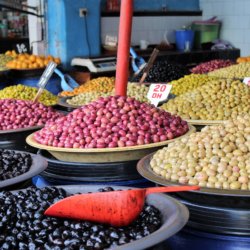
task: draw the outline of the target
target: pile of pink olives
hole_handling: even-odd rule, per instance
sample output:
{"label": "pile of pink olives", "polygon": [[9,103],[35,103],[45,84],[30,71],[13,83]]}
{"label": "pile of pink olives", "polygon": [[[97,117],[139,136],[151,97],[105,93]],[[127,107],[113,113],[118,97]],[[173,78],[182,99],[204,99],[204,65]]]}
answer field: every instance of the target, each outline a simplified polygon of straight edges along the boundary
{"label": "pile of pink olives", "polygon": [[6,99],[2,99],[0,102],[0,130],[10,130],[44,125],[47,121],[52,121],[62,116],[62,114],[53,110],[51,107],[48,107],[40,103],[24,100]]}
{"label": "pile of pink olives", "polygon": [[55,122],[48,124],[42,129],[36,132],[34,137],[37,142],[44,145],[67,148],[109,148],[133,146],[160,142],[176,138],[186,133],[189,129],[187,122],[183,120],[178,116],[175,116],[163,110],[159,109],[148,103],[142,103],[131,97],[115,96],[103,97],[91,103],[83,106],[75,110],[64,117],[59,118]]}

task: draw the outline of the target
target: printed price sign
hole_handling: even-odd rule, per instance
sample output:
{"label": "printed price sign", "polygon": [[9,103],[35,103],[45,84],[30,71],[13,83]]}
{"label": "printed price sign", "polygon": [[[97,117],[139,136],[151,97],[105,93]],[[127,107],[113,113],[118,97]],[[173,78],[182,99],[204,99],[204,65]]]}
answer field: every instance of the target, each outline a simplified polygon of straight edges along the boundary
{"label": "printed price sign", "polygon": [[155,105],[157,107],[160,102],[167,100],[169,94],[171,90],[172,86],[171,84],[151,84],[147,95],[147,98],[150,100],[151,104]]}
{"label": "printed price sign", "polygon": [[250,87],[250,77],[245,77],[243,81],[243,83],[244,83],[248,86]]}

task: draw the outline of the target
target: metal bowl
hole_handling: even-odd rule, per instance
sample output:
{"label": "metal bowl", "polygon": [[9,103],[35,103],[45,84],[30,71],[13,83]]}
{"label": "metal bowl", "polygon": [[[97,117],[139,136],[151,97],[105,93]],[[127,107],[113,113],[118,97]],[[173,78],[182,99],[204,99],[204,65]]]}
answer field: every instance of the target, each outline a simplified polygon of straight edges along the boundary
{"label": "metal bowl", "polygon": [[[213,188],[202,188],[198,191],[193,191],[178,193],[179,196],[187,200],[195,202],[199,201],[202,205],[212,205],[216,204],[217,206],[233,208],[245,208],[250,209],[250,191],[238,190],[217,189]],[[150,165],[150,161],[152,158],[154,153],[153,153],[146,156],[139,161],[137,165],[137,169],[140,174],[145,178],[157,184],[165,186],[169,186],[180,185],[180,183],[174,182],[169,181],[158,175],[151,169]]]}
{"label": "metal bowl", "polygon": [[189,131],[185,134],[176,138],[156,143],[147,144],[128,147],[104,148],[89,148],[85,149],[75,148],[67,148],[48,146],[36,142],[34,138],[34,134],[29,135],[26,140],[29,145],[41,149],[45,149],[57,159],[62,161],[73,162],[97,162],[101,163],[108,162],[122,162],[127,161],[138,160],[150,153],[154,152],[172,142],[189,135],[195,131],[195,128],[191,125],[189,125]]}
{"label": "metal bowl", "polygon": [[77,105],[72,105],[68,103],[67,104],[67,100],[73,98],[74,96],[70,97],[59,97],[57,105],[58,104],[60,106],[61,106],[68,109],[73,110],[78,108],[82,106],[80,105],[81,106]]}
{"label": "metal bowl", "polygon": [[[162,217],[162,226],[158,230],[151,234],[145,237],[127,244],[122,245],[115,248],[117,250],[142,250],[148,248],[157,244],[167,239],[175,234],[182,229],[187,222],[188,221],[189,213],[187,208],[175,199],[166,195],[162,194],[152,194],[147,197],[147,203],[155,207],[160,210]],[[80,193],[95,192],[102,186],[98,185],[75,185],[71,186],[57,186],[66,190],[68,194]],[[113,186],[114,190],[121,189],[128,189],[132,187]]]}
{"label": "metal bowl", "polygon": [[[3,189],[7,187],[15,185],[22,182],[26,181],[39,174],[47,168],[48,164],[46,160],[42,157],[38,155],[32,154],[30,154],[32,158],[32,164],[29,170],[25,173],[21,175],[6,180],[0,181],[0,189]],[[16,151],[14,152],[26,153],[28,152],[20,151]]]}

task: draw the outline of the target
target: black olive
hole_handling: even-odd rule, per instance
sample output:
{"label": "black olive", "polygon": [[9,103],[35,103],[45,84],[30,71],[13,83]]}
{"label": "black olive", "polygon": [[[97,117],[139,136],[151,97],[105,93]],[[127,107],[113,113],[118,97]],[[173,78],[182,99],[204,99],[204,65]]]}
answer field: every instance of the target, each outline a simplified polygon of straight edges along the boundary
{"label": "black olive", "polygon": [[[145,80],[145,82],[151,83],[155,83],[159,82],[163,83],[167,83],[173,80],[176,80],[182,77],[187,74],[189,74],[188,70],[183,66],[172,62],[169,62],[165,60],[159,60],[154,63],[154,64],[150,70]],[[143,72],[140,72],[133,81],[137,82],[141,79],[142,75]]]}
{"label": "black olive", "polygon": [[7,250],[11,249],[11,243],[9,243],[5,242],[1,247],[2,250]]}
{"label": "black olive", "polygon": [[21,250],[28,250],[28,245],[24,242],[19,242],[18,249]]}
{"label": "black olive", "polygon": [[28,246],[29,250],[35,250],[36,248],[36,244],[33,242],[29,242]]}
{"label": "black olive", "polygon": [[13,151],[8,150],[4,150],[0,152],[0,181],[16,177],[25,173],[29,170],[32,164],[32,159],[30,154],[26,153],[22,154],[22,155]]}

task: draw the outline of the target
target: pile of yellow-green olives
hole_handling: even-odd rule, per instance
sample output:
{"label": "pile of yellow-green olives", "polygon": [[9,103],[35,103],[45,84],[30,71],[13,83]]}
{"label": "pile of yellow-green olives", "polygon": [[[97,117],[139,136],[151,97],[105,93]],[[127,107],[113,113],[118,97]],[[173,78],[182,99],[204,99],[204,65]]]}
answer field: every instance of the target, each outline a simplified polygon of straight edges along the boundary
{"label": "pile of yellow-green olives", "polygon": [[[38,91],[39,90],[35,87],[32,87],[20,84],[16,85],[15,85],[7,87],[2,90],[0,90],[0,99],[10,99],[29,100],[33,100],[36,95]],[[58,97],[54,95],[47,90],[45,89],[42,93],[38,100],[38,101],[47,106],[51,106],[57,104],[58,100]]]}
{"label": "pile of yellow-green olives", "polygon": [[151,160],[150,165],[153,171],[158,175],[172,182],[178,182],[182,184],[198,185],[202,187],[224,189],[250,190],[250,114],[239,115],[236,119],[224,122],[224,124],[217,126],[206,126],[199,132],[194,133],[175,142],[171,143],[166,147],[156,152]]}
{"label": "pile of yellow-green olives", "polygon": [[227,79],[216,79],[218,80],[213,80],[194,90],[178,96],[175,98],[162,105],[161,108],[170,112],[178,115],[185,119],[198,120],[227,120],[231,118],[236,118],[239,114],[250,111],[250,88],[239,80]]}
{"label": "pile of yellow-green olives", "polygon": [[[115,94],[115,90],[114,89],[111,91],[106,93],[97,91],[94,91],[82,93],[76,96],[66,100],[67,103],[74,106],[79,106],[84,105],[96,100],[100,97],[105,97],[112,96]],[[148,102],[147,95],[148,91],[148,87],[142,84],[132,83],[128,83],[127,90],[127,96],[132,97],[136,99],[141,102]]]}
{"label": "pile of yellow-green olives", "polygon": [[3,54],[0,54],[0,71],[3,71],[8,69],[6,66],[6,64],[10,61],[14,59],[11,57],[11,56]]}
{"label": "pile of yellow-green olives", "polygon": [[183,94],[187,92],[191,91],[201,86],[202,86],[210,81],[216,79],[208,76],[204,74],[189,74],[191,75],[187,75],[177,80],[175,80],[169,83],[172,84],[171,94],[172,92],[174,95],[178,95]]}
{"label": "pile of yellow-green olives", "polygon": [[216,70],[213,71],[208,73],[209,76],[225,78],[238,78],[242,79],[242,78],[250,76],[250,62],[245,62],[247,63],[242,63],[234,65]]}

